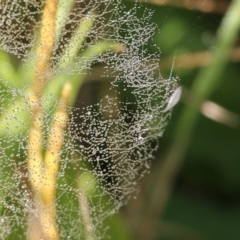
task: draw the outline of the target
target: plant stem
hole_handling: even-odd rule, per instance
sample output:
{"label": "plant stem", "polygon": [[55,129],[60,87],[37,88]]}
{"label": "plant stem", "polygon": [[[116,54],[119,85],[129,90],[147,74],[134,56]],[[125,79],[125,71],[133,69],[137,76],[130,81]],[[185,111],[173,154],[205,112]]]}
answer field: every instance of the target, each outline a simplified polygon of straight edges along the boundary
{"label": "plant stem", "polygon": [[40,200],[43,205],[40,209],[40,217],[41,225],[44,226],[44,235],[48,237],[47,239],[53,239],[55,240],[60,239],[55,222],[56,208],[55,200],[57,179],[57,174],[59,169],[60,161],[60,153],[63,145],[65,128],[66,128],[68,119],[68,113],[67,111],[68,101],[72,88],[68,82],[64,85],[58,106],[56,111],[53,117],[52,125],[50,129],[50,132],[48,140],[48,144],[46,152],[44,158],[44,167],[45,171],[42,174],[42,179],[41,200]]}
{"label": "plant stem", "polygon": [[54,203],[54,198],[56,190],[56,176],[59,168],[60,156],[60,152],[62,148],[63,144],[64,136],[64,132],[67,125],[68,118],[68,114],[67,109],[69,98],[72,88],[68,81],[64,86],[62,92],[58,106],[58,107],[53,117],[52,124],[50,131],[46,152],[44,158],[44,165],[46,169],[45,173],[44,182],[44,190],[42,196],[45,204],[50,205]]}
{"label": "plant stem", "polygon": [[[45,240],[59,240],[59,235],[56,227],[54,214],[54,200],[49,201],[41,197],[45,197],[46,188],[48,189],[49,185],[48,181],[42,169],[44,169],[42,153],[42,136],[43,114],[41,104],[41,97],[47,80],[49,76],[52,52],[55,42],[55,27],[57,8],[57,1],[53,0],[46,0],[42,17],[42,25],[40,31],[40,38],[38,47],[36,51],[36,57],[35,76],[33,82],[33,92],[30,98],[30,102],[32,113],[31,125],[29,133],[28,146],[28,166],[30,182],[34,195],[34,199],[37,210],[38,209],[42,233]],[[54,199],[54,194],[50,193],[50,198]],[[53,175],[48,177],[54,179]],[[34,235],[30,237],[34,239]]]}
{"label": "plant stem", "polygon": [[83,221],[84,228],[85,232],[85,239],[88,240],[93,240],[95,239],[94,234],[94,228],[91,219],[89,207],[87,196],[84,190],[82,188],[80,193],[79,191],[79,207]]}
{"label": "plant stem", "polygon": [[37,55],[35,72],[36,74],[34,79],[33,88],[33,92],[36,94],[41,96],[42,93],[50,72],[50,68],[52,52],[55,42],[56,32],[55,34],[56,17],[58,5],[56,0],[46,0],[45,6],[43,11],[42,20],[42,25],[40,31],[40,39],[36,55]]}
{"label": "plant stem", "polygon": [[[47,149],[43,160],[41,153],[37,159],[43,161],[41,162],[37,161],[38,165],[29,166],[33,172],[31,180],[35,180],[32,184],[34,191],[35,195],[35,203],[37,207],[39,213],[39,217],[44,237],[44,239],[51,239],[55,240],[60,239],[56,226],[55,219],[56,212],[55,201],[56,188],[57,174],[59,168],[60,158],[60,151],[61,151],[64,139],[64,131],[66,127],[68,118],[67,107],[70,94],[71,90],[71,85],[68,83],[66,83],[63,88],[62,92],[57,109],[53,117],[52,125],[50,129],[50,133],[48,141]],[[33,153],[33,157],[37,158],[31,150],[29,156]],[[34,137],[33,141],[37,141],[35,138]],[[41,138],[39,141],[37,142],[41,142]],[[40,170],[44,168],[44,171]],[[39,175],[35,175],[37,172]]]}
{"label": "plant stem", "polygon": [[96,238],[94,232],[94,226],[91,219],[91,209],[89,205],[89,201],[88,197],[92,195],[97,186],[96,185],[94,178],[95,177],[91,174],[86,173],[82,173],[78,180],[78,184],[79,192],[78,196],[79,204],[79,211],[80,211],[83,222],[84,228],[84,239],[87,240],[95,240]]}
{"label": "plant stem", "polygon": [[[163,214],[164,210],[165,209],[173,187],[174,181],[182,165],[187,149],[192,137],[193,131],[196,125],[198,116],[198,109],[191,107],[198,103],[199,99],[208,99],[217,86],[219,86],[222,80],[221,75],[224,68],[227,62],[229,53],[236,38],[240,27],[240,0],[234,0],[223,19],[223,20],[217,34],[217,38],[212,61],[209,66],[201,71],[195,80],[192,89],[194,104],[185,107],[180,117],[173,136],[173,142],[165,156],[163,162],[156,170],[152,184],[154,189],[150,196],[150,202],[148,206],[148,216],[152,219],[156,219]],[[157,226],[151,226],[148,230],[147,237],[145,234],[145,239],[152,239],[148,236],[152,236]]]}

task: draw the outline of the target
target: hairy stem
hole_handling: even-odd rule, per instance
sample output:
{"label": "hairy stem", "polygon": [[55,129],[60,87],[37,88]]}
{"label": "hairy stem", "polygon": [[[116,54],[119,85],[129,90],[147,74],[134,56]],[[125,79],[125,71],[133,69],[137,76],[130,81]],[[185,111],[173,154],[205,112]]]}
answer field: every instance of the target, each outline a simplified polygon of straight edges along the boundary
{"label": "hairy stem", "polygon": [[[60,239],[57,229],[55,221],[56,210],[55,203],[56,187],[57,175],[59,167],[60,159],[60,154],[62,147],[64,139],[64,132],[67,124],[68,116],[67,109],[68,101],[71,91],[71,86],[68,82],[64,85],[58,106],[53,118],[52,124],[50,130],[50,134],[48,140],[48,146],[45,155],[43,159],[40,153],[38,157],[43,161],[38,165],[28,166],[33,168],[32,176],[31,180],[33,181],[32,184],[35,194],[35,203],[39,213],[39,217],[42,230],[45,239],[49,239],[55,240]],[[31,150],[29,155],[34,154]],[[32,157],[36,159],[36,155]]]}
{"label": "hairy stem", "polygon": [[56,32],[55,34],[57,7],[58,7],[57,2],[56,0],[46,0],[46,1],[42,16],[42,25],[40,31],[40,38],[39,43],[36,54],[37,55],[35,71],[35,76],[33,86],[33,92],[38,95],[38,96],[42,94],[46,81],[49,77],[52,52],[55,42]]}
{"label": "hairy stem", "polygon": [[41,199],[43,206],[40,210],[40,218],[41,224],[44,228],[45,235],[49,237],[46,239],[53,239],[55,240],[60,238],[58,234],[56,225],[55,221],[56,209],[55,200],[56,190],[57,174],[59,169],[60,159],[60,155],[63,144],[64,139],[64,135],[65,129],[67,125],[68,115],[67,109],[68,101],[71,91],[71,86],[68,82],[64,85],[58,106],[56,111],[53,117],[52,125],[50,129],[50,134],[48,140],[48,146],[44,158],[44,170],[45,170],[42,174],[42,182],[43,186],[41,190]]}
{"label": "hairy stem", "polygon": [[46,170],[44,180],[44,190],[42,196],[45,204],[50,205],[54,203],[54,198],[56,190],[56,176],[58,172],[60,159],[60,152],[62,148],[64,139],[64,135],[65,129],[67,125],[68,115],[67,109],[69,97],[72,89],[71,85],[67,82],[64,86],[62,92],[58,106],[58,107],[53,117],[52,125],[50,131],[47,148],[44,158],[44,165]]}
{"label": "hairy stem", "polygon": [[[43,235],[45,240],[58,240],[59,236],[54,219],[54,208],[49,204],[45,205],[46,201],[42,197],[46,191],[48,181],[45,179],[44,168],[44,164],[42,154],[42,136],[43,114],[40,100],[47,80],[49,76],[52,51],[55,41],[55,27],[57,8],[57,1],[53,0],[46,0],[42,17],[42,25],[40,31],[40,37],[36,53],[36,57],[35,74],[33,82],[33,92],[30,96],[30,104],[32,112],[31,127],[30,127],[28,143],[28,165],[30,181],[34,196],[35,205],[39,212],[39,216]],[[36,237],[32,236],[30,238],[34,239]]]}

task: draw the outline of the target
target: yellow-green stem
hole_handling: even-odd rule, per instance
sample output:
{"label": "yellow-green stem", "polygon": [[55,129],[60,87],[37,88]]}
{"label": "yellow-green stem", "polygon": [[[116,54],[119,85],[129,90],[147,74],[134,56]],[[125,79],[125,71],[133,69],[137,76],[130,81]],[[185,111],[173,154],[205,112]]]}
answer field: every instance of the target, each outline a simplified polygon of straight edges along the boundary
{"label": "yellow-green stem", "polygon": [[[43,93],[44,87],[49,76],[52,52],[55,41],[55,30],[57,7],[57,1],[53,0],[46,0],[42,16],[42,22],[40,32],[40,37],[36,53],[36,57],[35,74],[32,87],[33,91],[30,97],[30,103],[32,114],[31,124],[29,133],[28,146],[28,166],[30,182],[34,196],[34,202],[39,214],[39,219],[41,226],[42,235],[45,240],[56,240],[60,239],[55,221],[54,204],[45,205],[44,200],[43,201],[42,196],[45,191],[46,185],[44,173],[43,174],[44,164],[42,154],[42,135],[43,115],[41,103],[41,97]],[[34,239],[34,236],[29,237]],[[53,194],[51,198],[54,198]]]}

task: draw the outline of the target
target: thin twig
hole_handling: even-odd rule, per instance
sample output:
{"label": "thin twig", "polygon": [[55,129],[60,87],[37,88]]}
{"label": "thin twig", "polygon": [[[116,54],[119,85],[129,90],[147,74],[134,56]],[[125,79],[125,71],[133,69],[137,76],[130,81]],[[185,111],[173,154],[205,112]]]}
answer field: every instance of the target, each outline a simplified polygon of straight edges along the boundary
{"label": "thin twig", "polygon": [[[211,62],[214,56],[214,53],[210,51],[200,51],[198,52],[188,53],[179,55],[175,57],[175,69],[185,69],[196,68],[206,66],[208,66]],[[238,46],[231,50],[229,55],[228,57],[229,61],[234,62],[239,62],[240,60],[240,47]],[[162,70],[166,69],[170,69],[173,61],[173,57],[165,57],[167,58],[162,58],[160,62],[160,69]]]}
{"label": "thin twig", "polygon": [[195,100],[193,102],[194,96],[187,88],[183,87],[182,97],[181,97],[183,102],[188,105],[199,110],[205,117],[212,119],[212,120],[228,126],[237,129],[239,129],[240,123],[240,117],[239,115],[235,113],[230,111],[222,106],[212,101],[205,100],[199,99],[198,104]]}
{"label": "thin twig", "polygon": [[182,0],[147,0],[147,3],[149,3],[157,5],[170,5],[184,8],[192,10],[198,10],[203,12],[212,13],[224,14],[227,10],[229,6],[229,2],[224,0],[208,0],[204,1],[200,0],[190,0],[186,1]]}
{"label": "thin twig", "polygon": [[89,204],[89,197],[92,193],[92,192],[96,187],[94,179],[94,176],[91,174],[85,173],[80,176],[80,177],[78,181],[79,195],[78,193],[79,206],[79,210],[83,221],[84,231],[84,239],[89,240],[95,240],[96,238],[94,232],[94,226],[91,219],[91,210]]}
{"label": "thin twig", "polygon": [[79,206],[81,214],[83,221],[83,223],[85,231],[85,239],[88,240],[92,240],[96,239],[94,237],[93,231],[94,232],[93,224],[92,223],[90,214],[88,201],[87,196],[84,190],[82,188],[80,193],[79,191]]}

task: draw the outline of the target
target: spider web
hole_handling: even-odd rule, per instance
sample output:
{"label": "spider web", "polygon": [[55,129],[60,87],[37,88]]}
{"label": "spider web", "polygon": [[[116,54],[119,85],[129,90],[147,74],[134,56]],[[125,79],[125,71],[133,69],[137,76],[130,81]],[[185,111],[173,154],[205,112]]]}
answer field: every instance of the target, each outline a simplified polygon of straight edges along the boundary
{"label": "spider web", "polygon": [[[88,239],[84,233],[89,231],[95,237],[90,239],[106,239],[103,220],[114,213],[131,198],[132,194],[137,191],[137,185],[140,179],[149,172],[150,165],[158,146],[157,139],[161,137],[172,111],[164,112],[171,94],[177,87],[176,79],[163,79],[159,71],[159,54],[147,54],[146,46],[156,30],[155,25],[149,22],[153,12],[145,9],[139,18],[136,13],[144,6],[136,3],[129,11],[121,1],[74,1],[70,7],[62,1],[58,2],[62,10],[66,9],[67,14],[60,15],[57,25],[56,40],[51,59],[51,70],[47,73],[49,85],[55,77],[62,75],[63,79],[82,74],[91,68],[92,64],[104,64],[103,78],[107,76],[112,78],[107,94],[97,102],[81,108],[66,106],[68,113],[68,123],[65,131],[63,148],[55,154],[60,156],[60,168],[57,174],[55,206],[56,204],[56,223],[61,239]],[[8,81],[8,74],[1,76],[0,91],[1,95],[0,104],[1,119],[0,124],[0,162],[0,200],[1,206],[0,229],[0,239],[7,239],[31,237],[33,229],[39,228],[39,209],[34,200],[34,195],[31,187],[28,163],[28,139],[31,129],[31,119],[34,114],[29,103],[31,82],[31,78],[35,74],[34,63],[36,50],[44,5],[44,1],[30,1],[26,0],[18,1],[6,0],[0,2],[0,47],[5,58],[7,52],[21,59],[18,73],[25,84],[21,84],[16,77],[12,81]],[[63,103],[55,96],[55,92],[50,90],[41,98],[39,104],[44,108],[42,147],[43,154],[49,146],[47,139],[54,134],[51,130],[52,117],[58,105]],[[104,41],[110,43],[110,48],[115,42],[125,47],[120,53],[106,51],[99,55],[94,52],[94,47],[104,45]],[[78,25],[85,19],[90,19],[94,14],[94,24],[88,31],[86,38],[81,40],[82,35],[77,32]],[[71,49],[78,43],[73,41],[83,41],[75,59],[71,59]],[[49,227],[47,223],[42,225],[43,229]],[[14,88],[14,83],[22,85]],[[124,92],[128,93],[127,97],[122,96]],[[56,120],[61,122],[60,118]]]}

